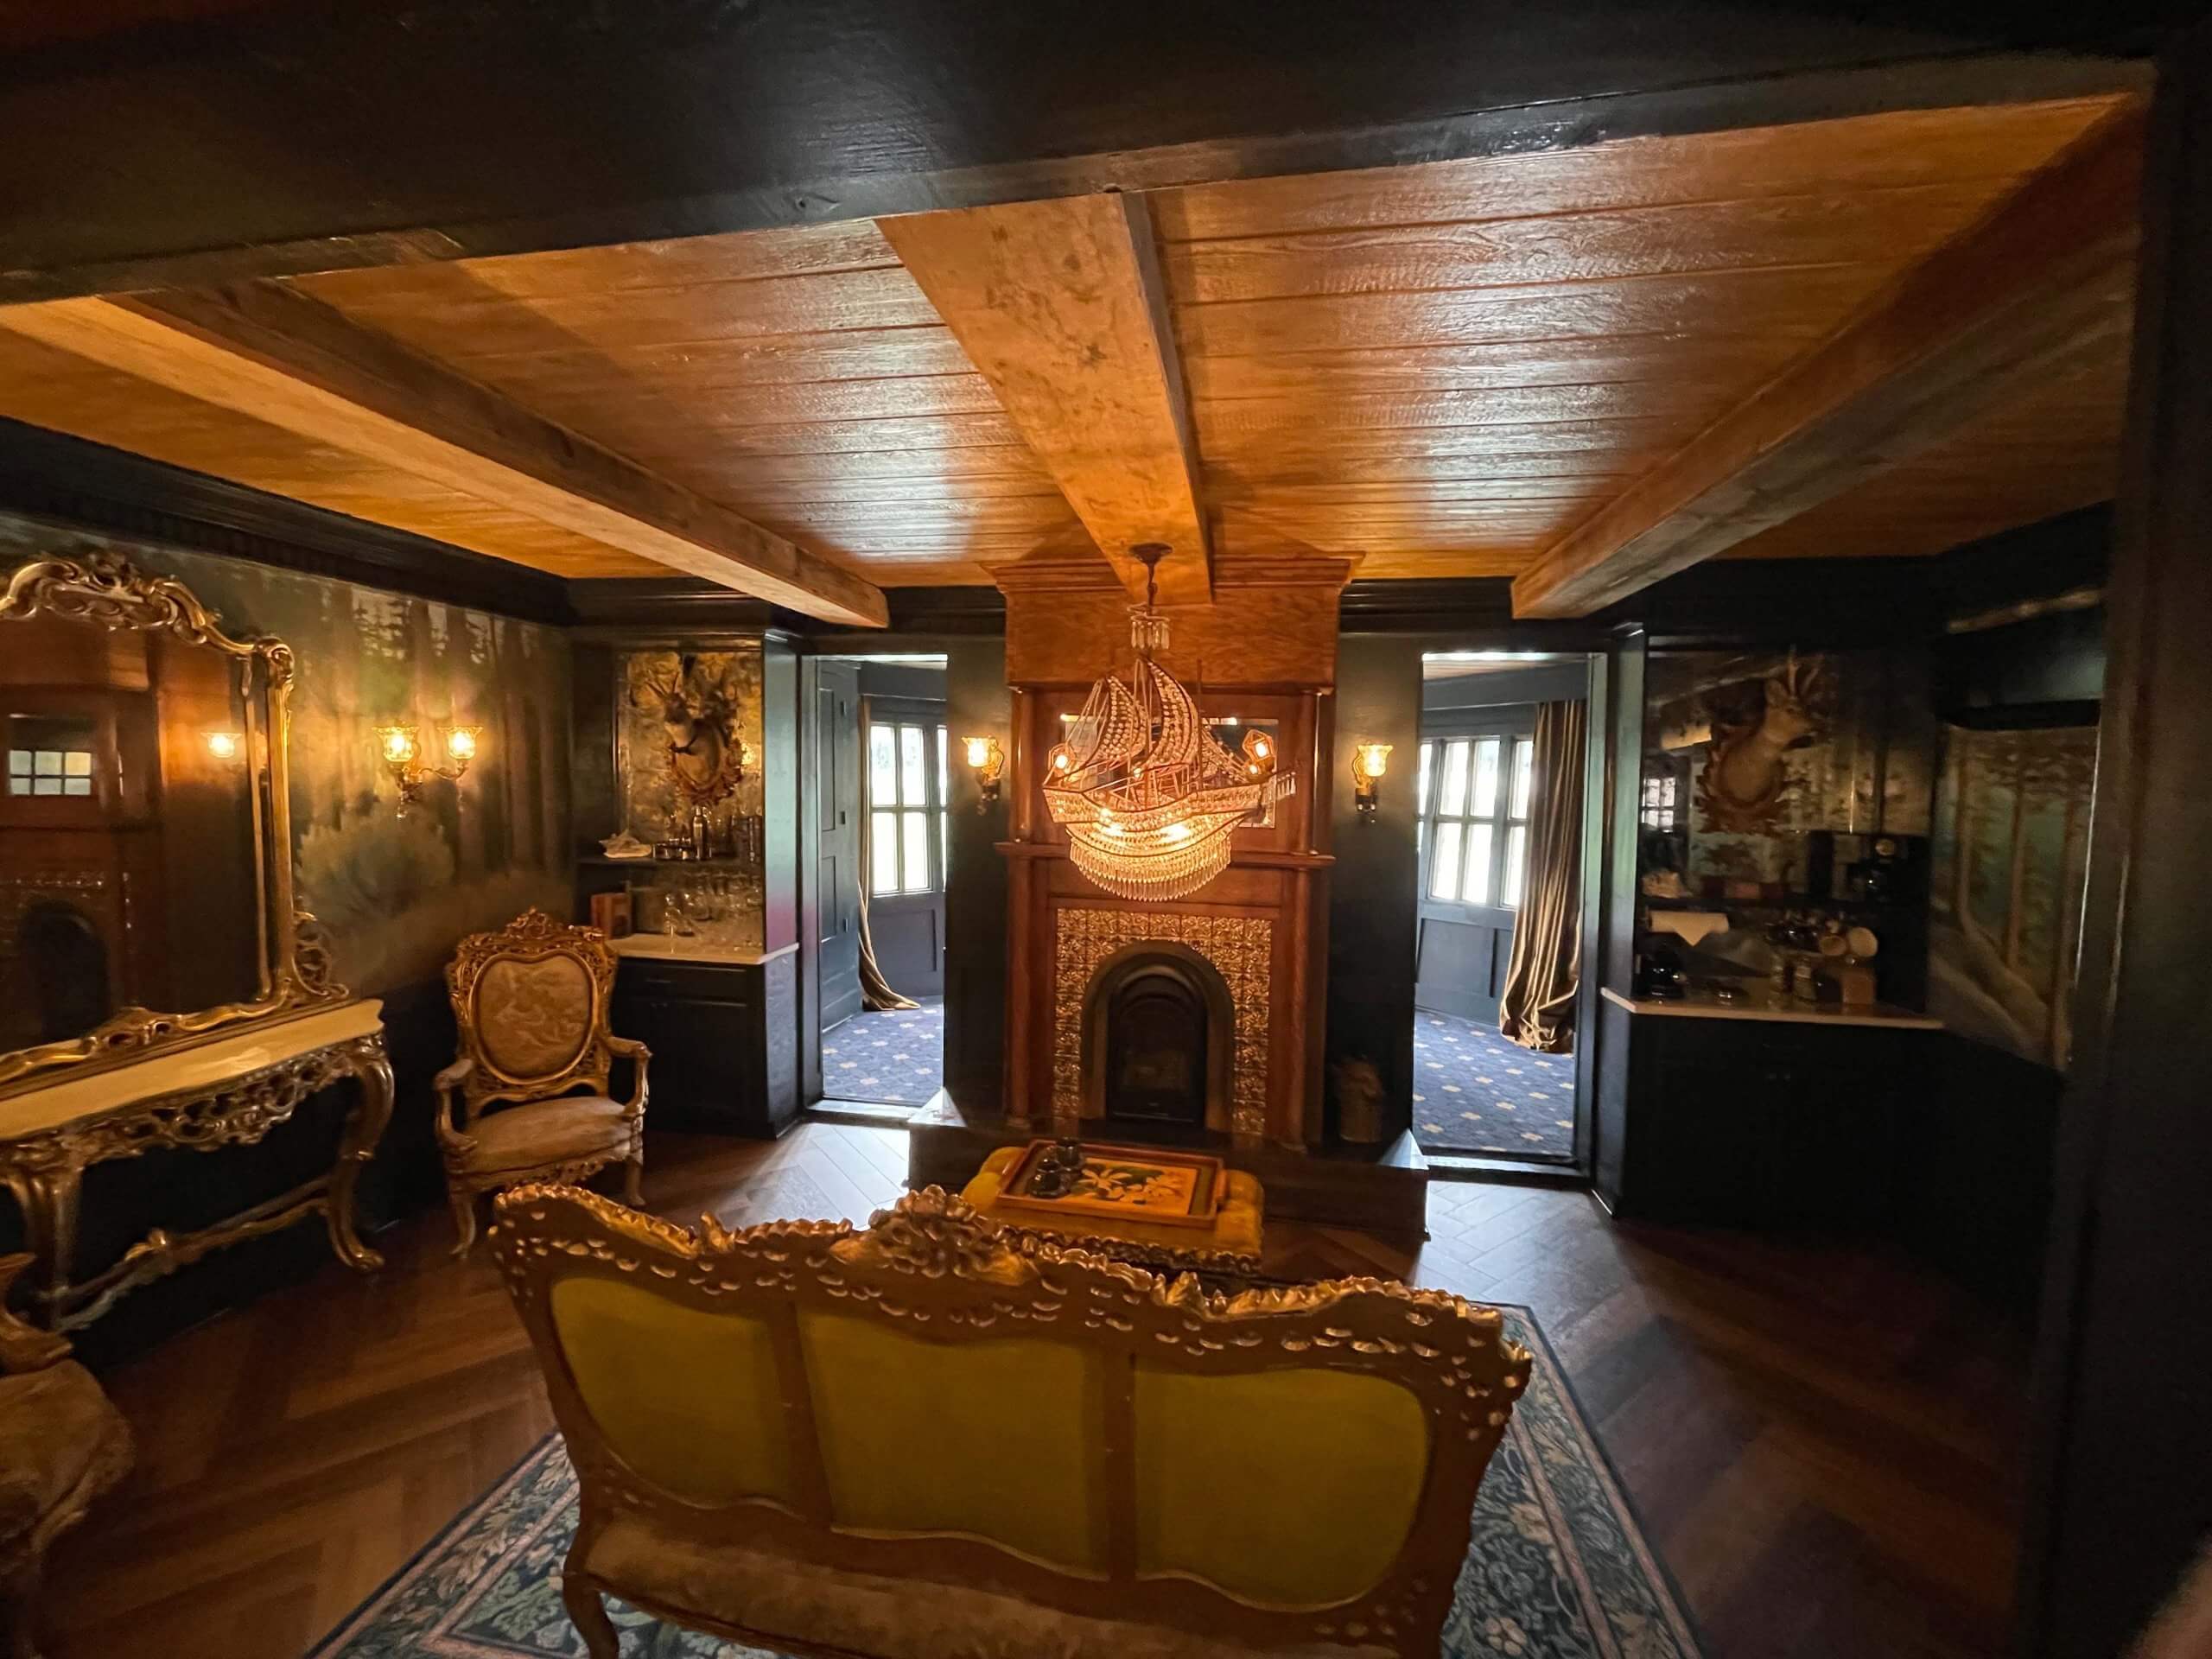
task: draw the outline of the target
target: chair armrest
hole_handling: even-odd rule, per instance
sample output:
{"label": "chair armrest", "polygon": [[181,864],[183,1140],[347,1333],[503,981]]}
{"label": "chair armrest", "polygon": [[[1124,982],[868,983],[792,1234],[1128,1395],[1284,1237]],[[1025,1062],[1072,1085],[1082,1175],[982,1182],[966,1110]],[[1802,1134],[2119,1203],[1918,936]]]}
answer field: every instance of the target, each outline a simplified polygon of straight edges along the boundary
{"label": "chair armrest", "polygon": [[649,1046],[640,1039],[628,1039],[609,1033],[605,1040],[608,1052],[616,1058],[632,1059],[636,1066],[635,1086],[632,1098],[626,1104],[626,1115],[633,1119],[642,1117],[645,1109],[648,1094],[648,1071],[651,1052]]}
{"label": "chair armrest", "polygon": [[440,1098],[432,1117],[436,1135],[442,1152],[454,1155],[464,1154],[474,1147],[474,1140],[454,1123],[455,1091],[473,1072],[476,1064],[474,1057],[462,1057],[440,1071],[432,1081]]}
{"label": "chair armrest", "polygon": [[10,1312],[6,1306],[7,1294],[16,1278],[35,1261],[26,1253],[0,1257],[0,1374],[22,1374],[42,1370],[68,1357],[72,1344],[60,1335],[38,1328]]}

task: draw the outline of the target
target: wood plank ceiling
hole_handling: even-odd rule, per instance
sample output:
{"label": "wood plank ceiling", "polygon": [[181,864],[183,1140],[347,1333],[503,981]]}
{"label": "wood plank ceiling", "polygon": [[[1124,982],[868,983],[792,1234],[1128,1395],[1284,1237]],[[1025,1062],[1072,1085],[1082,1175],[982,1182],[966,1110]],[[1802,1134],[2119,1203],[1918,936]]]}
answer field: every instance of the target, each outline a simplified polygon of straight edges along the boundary
{"label": "wood plank ceiling", "polygon": [[[1196,503],[1215,555],[1359,554],[1367,578],[1516,575],[1993,210],[2116,107],[2112,99],[1902,113],[1420,166],[1195,186],[1148,195],[1161,301],[1186,394]],[[1137,522],[1071,479],[1067,448],[1038,423],[1049,386],[1004,404],[1005,364],[973,362],[963,348],[1051,274],[1001,270],[967,296],[958,339],[893,246],[944,245],[929,222],[862,222],[308,276],[286,285],[641,470],[880,586],[984,582],[998,563],[1090,545],[1090,528]],[[570,576],[662,574],[664,565],[559,524],[29,339],[0,308],[0,413]],[[2125,338],[2052,382],[1733,550],[1740,556],[1926,552],[2109,495],[2117,445]],[[1071,410],[1088,393],[1081,351],[1065,353]]]}

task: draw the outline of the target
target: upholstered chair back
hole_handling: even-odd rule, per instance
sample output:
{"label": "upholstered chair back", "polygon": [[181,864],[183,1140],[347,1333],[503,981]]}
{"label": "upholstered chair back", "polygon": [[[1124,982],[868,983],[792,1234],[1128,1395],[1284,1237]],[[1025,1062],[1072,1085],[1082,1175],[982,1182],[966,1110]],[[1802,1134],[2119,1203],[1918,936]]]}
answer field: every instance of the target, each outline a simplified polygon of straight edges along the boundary
{"label": "upholstered chair back", "polygon": [[587,1087],[595,1095],[607,1092],[611,1068],[607,1015],[618,960],[600,931],[559,923],[533,907],[503,930],[464,938],[445,972],[463,1052],[477,1062],[462,1084],[467,1116],[472,1119],[487,1103],[541,1100]]}

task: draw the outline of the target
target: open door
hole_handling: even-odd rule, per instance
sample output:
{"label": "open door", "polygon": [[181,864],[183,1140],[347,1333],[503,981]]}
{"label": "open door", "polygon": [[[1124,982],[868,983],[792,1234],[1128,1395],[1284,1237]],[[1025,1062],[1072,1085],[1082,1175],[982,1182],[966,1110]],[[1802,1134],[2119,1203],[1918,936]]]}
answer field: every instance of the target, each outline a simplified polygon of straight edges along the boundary
{"label": "open door", "polygon": [[813,753],[817,768],[815,797],[819,804],[817,851],[819,891],[817,955],[820,990],[820,1027],[825,1031],[860,1013],[861,1006],[858,945],[861,820],[859,669],[855,664],[823,660],[817,664]]}

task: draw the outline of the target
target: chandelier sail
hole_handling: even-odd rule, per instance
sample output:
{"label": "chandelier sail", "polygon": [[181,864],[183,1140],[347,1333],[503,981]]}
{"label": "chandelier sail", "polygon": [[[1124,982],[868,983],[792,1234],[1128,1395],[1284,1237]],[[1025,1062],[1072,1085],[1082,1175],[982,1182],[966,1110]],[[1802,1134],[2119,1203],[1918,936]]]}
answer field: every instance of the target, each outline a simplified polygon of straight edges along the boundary
{"label": "chandelier sail", "polygon": [[1267,732],[1251,729],[1234,753],[1213,735],[1189,692],[1153,659],[1167,642],[1167,622],[1154,607],[1156,563],[1167,549],[1151,543],[1131,550],[1148,569],[1145,602],[1130,609],[1135,665],[1128,683],[1109,675],[1096,682],[1063,741],[1051,750],[1042,788],[1050,815],[1070,836],[1072,861],[1093,883],[1123,898],[1169,900],[1195,892],[1229,864],[1232,829],[1262,819],[1274,802],[1294,792],[1294,778],[1277,772],[1276,744]]}

